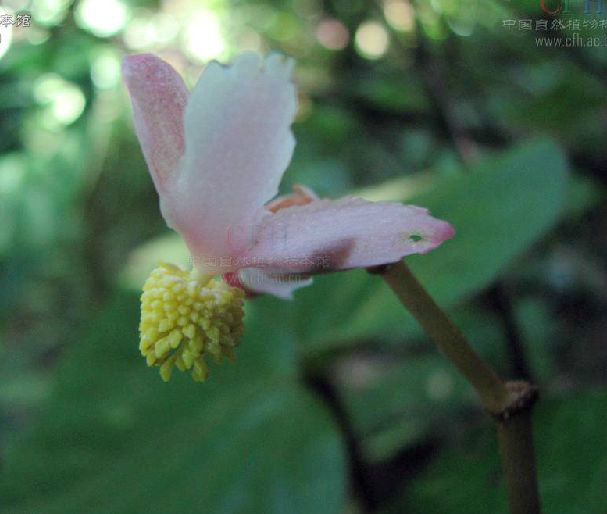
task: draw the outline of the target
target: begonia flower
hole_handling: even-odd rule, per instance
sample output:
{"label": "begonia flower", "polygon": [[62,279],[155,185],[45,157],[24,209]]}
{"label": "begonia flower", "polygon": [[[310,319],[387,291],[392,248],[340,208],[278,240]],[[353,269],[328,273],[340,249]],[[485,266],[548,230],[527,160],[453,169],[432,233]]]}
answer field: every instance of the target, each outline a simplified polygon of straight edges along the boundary
{"label": "begonia flower", "polygon": [[294,290],[310,284],[314,273],[375,266],[398,261],[405,256],[432,250],[455,233],[449,223],[432,217],[425,208],[396,203],[372,202],[360,198],[320,199],[304,186],[295,187],[293,194],[276,198],[281,178],[290,161],[296,144],[290,127],[297,109],[296,89],[291,79],[293,60],[276,53],[263,58],[253,53],[242,53],[228,67],[215,62],[208,63],[191,93],[171,65],[152,55],[126,56],[122,72],[132,100],[136,133],[160,200],[160,207],[167,224],[181,235],[192,254],[194,270],[189,272],[167,264],[154,271],[146,283],[142,299],[141,350],[150,365],[160,366],[163,379],[168,380],[173,365],[191,371],[194,378],[201,381],[208,375],[204,355],[209,354],[220,360],[225,356],[230,357],[242,331],[242,290],[290,298]]}

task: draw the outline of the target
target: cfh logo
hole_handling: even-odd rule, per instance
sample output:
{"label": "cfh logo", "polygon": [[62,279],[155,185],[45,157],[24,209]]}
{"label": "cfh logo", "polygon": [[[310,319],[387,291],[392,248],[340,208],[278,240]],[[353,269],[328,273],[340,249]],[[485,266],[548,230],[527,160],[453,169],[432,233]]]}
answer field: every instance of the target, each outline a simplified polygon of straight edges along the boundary
{"label": "cfh logo", "polygon": [[561,14],[571,14],[576,10],[578,10],[583,3],[583,11],[584,15],[603,14],[606,9],[606,4],[607,0],[581,0],[540,0],[541,9],[546,13],[553,16]]}

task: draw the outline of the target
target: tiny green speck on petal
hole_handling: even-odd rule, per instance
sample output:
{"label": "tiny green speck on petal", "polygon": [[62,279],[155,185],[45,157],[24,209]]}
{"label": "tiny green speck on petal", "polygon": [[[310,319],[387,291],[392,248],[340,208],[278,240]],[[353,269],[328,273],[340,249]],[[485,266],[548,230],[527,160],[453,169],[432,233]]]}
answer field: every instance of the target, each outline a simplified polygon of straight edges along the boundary
{"label": "tiny green speck on petal", "polygon": [[424,238],[424,236],[418,233],[414,233],[412,234],[408,234],[408,239],[413,242],[419,242],[423,240]]}

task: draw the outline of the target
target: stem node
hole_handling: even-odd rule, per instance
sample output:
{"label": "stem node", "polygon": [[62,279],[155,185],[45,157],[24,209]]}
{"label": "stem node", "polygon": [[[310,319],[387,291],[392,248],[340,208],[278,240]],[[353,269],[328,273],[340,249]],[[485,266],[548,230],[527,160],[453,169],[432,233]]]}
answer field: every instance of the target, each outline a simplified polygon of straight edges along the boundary
{"label": "stem node", "polygon": [[414,317],[437,346],[476,390],[485,409],[496,421],[499,445],[511,514],[539,514],[540,506],[537,485],[532,433],[531,410],[538,397],[538,388],[525,381],[504,382],[497,375],[477,354],[461,332],[449,319],[411,272],[404,262],[400,262],[374,267],[367,271],[381,276],[397,296],[403,305]]}
{"label": "stem node", "polygon": [[538,387],[526,381],[510,381],[505,384],[510,394],[509,401],[500,412],[488,412],[497,422],[505,422],[516,415],[524,411],[531,410],[539,397],[539,391]]}

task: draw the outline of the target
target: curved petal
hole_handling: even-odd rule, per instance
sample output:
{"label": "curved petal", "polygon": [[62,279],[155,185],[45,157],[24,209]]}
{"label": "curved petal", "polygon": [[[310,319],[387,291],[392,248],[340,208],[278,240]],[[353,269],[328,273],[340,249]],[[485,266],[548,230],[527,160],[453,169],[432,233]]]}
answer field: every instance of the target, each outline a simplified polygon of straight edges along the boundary
{"label": "curved petal", "polygon": [[177,171],[179,161],[184,151],[183,117],[188,95],[187,88],[178,73],[167,63],[155,56],[148,54],[126,56],[123,60],[122,73],[132,101],[135,127],[149,170],[157,190],[160,193],[164,192],[167,179]]}
{"label": "curved petal", "polygon": [[257,227],[254,244],[246,255],[246,259],[257,267],[284,269],[297,272],[318,272],[361,267],[368,267],[398,261],[404,256],[416,253],[426,253],[454,235],[454,230],[449,223],[432,217],[427,210],[419,207],[394,203],[376,203],[352,197],[338,200],[318,200],[303,206],[293,206],[266,215]]}
{"label": "curved petal", "polygon": [[308,277],[303,277],[286,273],[271,272],[256,268],[245,268],[238,271],[238,278],[244,289],[258,293],[268,293],[283,299],[292,299],[293,293],[297,289],[311,285],[314,279]]}
{"label": "curved petal", "polygon": [[294,141],[290,127],[296,108],[295,88],[290,79],[293,61],[275,53],[263,59],[254,53],[245,53],[236,58],[232,65],[225,67],[214,61],[206,67],[192,93],[185,112],[185,132],[186,146],[177,186],[180,210],[176,224],[184,236],[200,268],[206,271],[218,271],[207,263],[211,260],[237,256],[242,252],[248,241],[248,229],[255,214],[266,202],[277,194],[279,182],[292,156]]}

